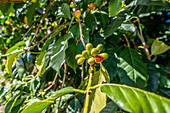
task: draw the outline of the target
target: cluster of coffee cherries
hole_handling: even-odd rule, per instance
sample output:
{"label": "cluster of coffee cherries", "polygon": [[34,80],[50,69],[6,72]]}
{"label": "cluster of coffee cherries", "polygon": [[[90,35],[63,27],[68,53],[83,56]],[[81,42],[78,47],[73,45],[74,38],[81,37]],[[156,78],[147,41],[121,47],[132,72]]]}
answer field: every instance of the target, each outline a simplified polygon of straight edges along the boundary
{"label": "cluster of coffee cherries", "polygon": [[99,63],[104,62],[102,61],[108,58],[108,54],[106,53],[100,53],[103,49],[103,45],[101,44],[97,45],[97,47],[95,48],[92,47],[94,46],[90,43],[89,42],[86,46],[86,50],[83,51],[82,54],[77,54],[75,57],[76,61],[77,59],[77,64],[80,65],[82,65],[85,61],[86,59],[89,65],[91,65],[96,64],[94,63]]}

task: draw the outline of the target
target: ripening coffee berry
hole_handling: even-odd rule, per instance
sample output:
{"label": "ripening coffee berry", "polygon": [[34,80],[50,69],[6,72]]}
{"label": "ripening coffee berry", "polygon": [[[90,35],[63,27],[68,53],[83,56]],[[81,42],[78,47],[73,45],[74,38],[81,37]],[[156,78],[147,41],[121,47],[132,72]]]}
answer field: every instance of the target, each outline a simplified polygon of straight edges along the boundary
{"label": "ripening coffee berry", "polygon": [[95,59],[96,58],[92,57],[90,58],[89,58],[87,62],[88,62],[89,65],[93,65],[95,63]]}
{"label": "ripening coffee berry", "polygon": [[90,56],[91,53],[92,48],[93,50],[93,45],[91,43],[87,43],[89,44],[86,44],[86,50]]}
{"label": "ripening coffee berry", "polygon": [[82,54],[77,54],[75,57],[76,61],[77,60],[82,57],[83,57]]}
{"label": "ripening coffee berry", "polygon": [[91,11],[91,9],[87,8],[86,12],[87,11],[89,14]]}
{"label": "ripening coffee berry", "polygon": [[104,60],[108,58],[108,54],[106,53],[102,53],[99,55],[103,56]]}
{"label": "ripening coffee berry", "polygon": [[88,53],[85,49],[82,53],[82,56],[86,59],[90,58],[89,57]]}
{"label": "ripening coffee berry", "polygon": [[93,48],[91,51],[91,55],[94,56],[98,55],[98,49],[97,48]]}
{"label": "ripening coffee berry", "polygon": [[103,61],[104,59],[102,55],[99,55],[95,56],[95,62],[98,63],[104,62]]}
{"label": "ripening coffee berry", "polygon": [[104,45],[101,44],[97,45],[96,49],[97,48],[98,49],[98,53],[99,53],[103,50],[103,46]]}
{"label": "ripening coffee berry", "polygon": [[77,62],[78,65],[82,65],[84,63],[85,59],[86,58],[82,57],[78,59]]}
{"label": "ripening coffee berry", "polygon": [[48,86],[52,84],[52,81],[49,81],[48,84]]}
{"label": "ripening coffee berry", "polygon": [[92,3],[89,5],[90,9],[92,9],[96,6],[94,5],[96,4]]}
{"label": "ripening coffee berry", "polygon": [[81,11],[79,10],[78,9],[75,13],[76,18],[80,18],[81,14]]}
{"label": "ripening coffee berry", "polygon": [[149,48],[151,46],[147,45],[146,48]]}

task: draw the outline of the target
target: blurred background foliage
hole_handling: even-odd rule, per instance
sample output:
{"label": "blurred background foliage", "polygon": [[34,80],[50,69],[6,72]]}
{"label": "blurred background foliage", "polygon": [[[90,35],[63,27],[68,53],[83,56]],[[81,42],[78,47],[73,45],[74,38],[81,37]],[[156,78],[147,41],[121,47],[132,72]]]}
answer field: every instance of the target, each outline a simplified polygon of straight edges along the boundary
{"label": "blurred background foliage", "polygon": [[[4,113],[15,113],[20,112],[31,103],[36,102],[49,97],[64,86],[72,86],[75,88],[84,89],[87,84],[87,79],[83,79],[88,76],[88,65],[84,64],[84,78],[81,77],[81,73],[82,67],[78,66],[74,58],[76,54],[81,53],[84,49],[82,43],[78,41],[80,40],[79,24],[73,13],[78,9],[80,9],[82,13],[81,20],[82,30],[84,37],[85,43],[91,42],[95,46],[101,43],[105,46],[103,51],[109,53],[109,58],[103,62],[104,67],[108,70],[111,82],[112,83],[126,84],[127,85],[139,88],[170,98],[170,91],[169,58],[170,52],[168,52],[170,39],[170,4],[168,1],[160,0],[81,0],[74,1],[70,0],[56,0],[54,3],[53,0],[40,0],[38,1],[27,1],[20,3],[10,2],[12,3],[0,3],[0,53],[1,57],[0,62],[0,106],[6,105]],[[61,102],[59,105],[59,112],[80,112],[84,105],[84,100],[85,96],[81,94],[76,95],[68,94],[61,97]],[[54,104],[47,108],[46,111],[54,112],[58,108],[59,99],[57,99]],[[91,3],[95,3],[96,7],[89,12],[87,12],[88,6]],[[67,76],[64,76],[65,67],[63,62],[67,63]],[[136,70],[140,73],[129,73],[128,70]],[[77,4],[77,7],[71,9],[70,4]],[[139,37],[142,36],[146,44],[145,46]],[[145,77],[146,80],[139,80],[138,77]],[[149,51],[149,56],[145,54],[147,48]],[[127,62],[126,66],[121,63]],[[130,78],[133,76],[137,76],[137,78]],[[58,76],[54,81],[57,72]],[[120,108],[115,110],[116,111],[122,110]],[[108,104],[113,104],[108,100]],[[13,54],[7,56],[4,54]],[[49,87],[53,81],[52,87]],[[63,84],[63,77],[65,81]]]}

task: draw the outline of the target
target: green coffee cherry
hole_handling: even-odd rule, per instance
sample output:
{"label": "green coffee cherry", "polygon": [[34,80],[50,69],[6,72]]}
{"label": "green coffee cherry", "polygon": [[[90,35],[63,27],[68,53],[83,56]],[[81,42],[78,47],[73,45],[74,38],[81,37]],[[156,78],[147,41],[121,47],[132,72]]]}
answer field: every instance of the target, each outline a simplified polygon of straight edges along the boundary
{"label": "green coffee cherry", "polygon": [[108,58],[108,54],[106,53],[102,53],[99,55],[103,56],[104,60]]}
{"label": "green coffee cherry", "polygon": [[82,57],[84,57],[80,54],[77,54],[75,57],[76,61],[77,60]]}
{"label": "green coffee cherry", "polygon": [[92,48],[93,50],[93,45],[91,43],[87,43],[89,44],[86,44],[86,50],[90,56],[91,53]]}
{"label": "green coffee cherry", "polygon": [[82,57],[78,59],[77,62],[78,65],[82,65],[84,63],[85,59],[86,58]]}
{"label": "green coffee cherry", "polygon": [[96,58],[92,57],[90,58],[89,58],[87,62],[88,62],[89,65],[93,65],[95,63],[95,59]]}
{"label": "green coffee cherry", "polygon": [[98,53],[98,49],[97,48],[93,48],[91,51],[91,55],[94,56],[96,56]]}
{"label": "green coffee cherry", "polygon": [[101,44],[97,45],[96,49],[97,48],[98,49],[98,53],[99,53],[103,50],[103,46],[104,45]]}
{"label": "green coffee cherry", "polygon": [[90,58],[89,57],[88,53],[85,49],[82,53],[82,56],[86,59]]}

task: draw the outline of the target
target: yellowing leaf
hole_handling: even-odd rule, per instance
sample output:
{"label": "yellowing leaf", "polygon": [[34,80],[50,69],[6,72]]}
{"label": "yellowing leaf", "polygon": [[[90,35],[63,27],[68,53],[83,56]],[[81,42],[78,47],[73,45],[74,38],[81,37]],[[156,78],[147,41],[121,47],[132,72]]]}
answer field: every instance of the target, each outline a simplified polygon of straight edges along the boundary
{"label": "yellowing leaf", "polygon": [[[92,90],[92,93],[90,93],[89,109],[89,113],[100,113],[100,112],[106,105],[107,97],[106,99],[106,94],[105,94],[102,92],[101,92],[99,88]],[[102,72],[101,71],[100,69],[99,71],[95,72],[94,77],[93,75],[92,86],[99,84],[101,84],[106,81],[104,76]]]}
{"label": "yellowing leaf", "polygon": [[151,55],[156,55],[161,54],[168,50],[170,47],[170,46],[166,45],[164,42],[157,40],[155,40],[151,47]]}
{"label": "yellowing leaf", "polygon": [[27,24],[28,24],[28,20],[27,16],[24,16],[24,23]]}
{"label": "yellowing leaf", "polygon": [[19,54],[23,51],[18,51],[16,52],[15,53],[10,55],[10,56],[7,57],[7,62],[5,66],[6,68],[6,72],[10,74],[12,76],[13,76],[12,71],[12,65],[16,60],[15,59],[18,55]]}
{"label": "yellowing leaf", "polygon": [[32,0],[33,3],[36,3],[36,0]]}

